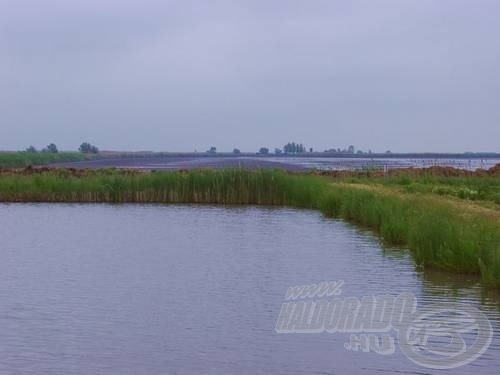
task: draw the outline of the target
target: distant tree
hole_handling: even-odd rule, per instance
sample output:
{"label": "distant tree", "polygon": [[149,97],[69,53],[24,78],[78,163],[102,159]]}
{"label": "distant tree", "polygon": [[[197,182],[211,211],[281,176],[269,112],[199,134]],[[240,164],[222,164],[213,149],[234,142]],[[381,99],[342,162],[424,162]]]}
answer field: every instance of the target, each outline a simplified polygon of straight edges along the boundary
{"label": "distant tree", "polygon": [[362,150],[358,150],[357,149],[356,154],[363,154],[363,151]]}
{"label": "distant tree", "polygon": [[392,151],[388,150],[384,153],[389,154],[391,154],[391,152]]}
{"label": "distant tree", "polygon": [[87,142],[83,142],[79,147],[79,151],[83,153],[98,153],[99,151],[97,147]]}
{"label": "distant tree", "polygon": [[311,153],[313,152],[313,148],[311,146],[309,149],[310,154]]}
{"label": "distant tree", "polygon": [[57,146],[53,143],[51,143],[48,145],[43,149],[42,148],[42,152],[49,153],[58,153],[58,151]]}
{"label": "distant tree", "polygon": [[210,154],[215,154],[217,151],[216,147],[213,146],[206,152]]}
{"label": "distant tree", "polygon": [[277,156],[278,155],[282,154],[283,151],[279,148],[275,148],[274,152]]}
{"label": "distant tree", "polygon": [[350,145],[347,150],[347,153],[352,154],[354,154],[355,150],[354,146],[352,145]]}
{"label": "distant tree", "polygon": [[304,148],[303,144],[297,144],[294,142],[289,142],[283,147],[283,151],[288,154],[292,154],[301,153],[305,152],[305,146]]}
{"label": "distant tree", "polygon": [[265,147],[261,147],[259,150],[259,154],[269,154],[269,149]]}
{"label": "distant tree", "polygon": [[235,148],[233,150],[233,154],[241,154],[241,151],[239,149]]}
{"label": "distant tree", "polygon": [[37,153],[37,149],[34,146],[30,145],[26,150],[26,152],[31,153]]}

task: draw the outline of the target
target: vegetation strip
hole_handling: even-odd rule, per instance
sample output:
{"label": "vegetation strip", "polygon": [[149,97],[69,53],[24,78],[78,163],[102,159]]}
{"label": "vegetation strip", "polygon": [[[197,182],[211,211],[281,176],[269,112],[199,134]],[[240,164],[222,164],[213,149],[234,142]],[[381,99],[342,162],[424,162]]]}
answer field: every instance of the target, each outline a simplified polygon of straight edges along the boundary
{"label": "vegetation strip", "polygon": [[33,165],[45,165],[58,162],[67,162],[82,161],[90,158],[87,154],[76,152],[32,152],[21,151],[17,152],[0,152],[0,168],[16,168],[25,167]]}
{"label": "vegetation strip", "polygon": [[[116,203],[127,202],[150,203],[192,203],[262,205],[287,206],[320,210],[325,216],[342,218],[375,230],[385,243],[409,247],[418,264],[456,272],[480,274],[485,284],[500,287],[500,221],[496,199],[499,176],[479,177],[438,177],[441,186],[451,186],[457,189],[475,186],[480,196],[487,200],[491,208],[486,208],[467,197],[454,194],[452,189],[448,195],[428,188],[425,176],[402,175],[381,181],[374,177],[350,175],[344,178],[303,174],[294,174],[273,170],[251,170],[238,169],[143,173],[134,171],[100,170],[94,171],[82,171],[65,169],[49,170],[29,170],[23,171],[5,171],[0,174],[0,202],[101,202]],[[413,185],[425,187],[414,190],[406,188]]]}

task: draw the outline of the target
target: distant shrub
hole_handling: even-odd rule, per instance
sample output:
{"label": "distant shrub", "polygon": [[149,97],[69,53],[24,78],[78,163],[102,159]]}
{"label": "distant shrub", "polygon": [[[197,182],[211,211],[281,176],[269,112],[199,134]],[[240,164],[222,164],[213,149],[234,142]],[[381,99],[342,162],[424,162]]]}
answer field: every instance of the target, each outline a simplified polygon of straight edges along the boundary
{"label": "distant shrub", "polygon": [[42,148],[42,152],[49,153],[58,153],[58,149],[56,145],[53,143],[51,143],[48,145],[43,149]]}
{"label": "distant shrub", "polygon": [[477,199],[478,197],[478,191],[466,187],[462,187],[457,189],[457,195],[459,198],[466,199],[471,199],[469,200]]}
{"label": "distant shrub", "polygon": [[99,151],[97,147],[93,145],[88,142],[83,142],[79,147],[79,151],[83,153],[98,153]]}

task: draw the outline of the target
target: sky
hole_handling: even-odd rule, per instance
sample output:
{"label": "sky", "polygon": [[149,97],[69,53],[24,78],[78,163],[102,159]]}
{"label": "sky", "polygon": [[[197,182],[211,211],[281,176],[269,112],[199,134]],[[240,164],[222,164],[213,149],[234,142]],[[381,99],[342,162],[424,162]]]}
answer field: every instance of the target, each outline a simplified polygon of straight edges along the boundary
{"label": "sky", "polygon": [[40,148],[51,142],[66,150],[77,149],[81,142],[88,141],[105,150],[202,151],[214,146],[220,151],[255,151],[264,146],[273,149],[291,141],[300,142],[319,151],[351,145],[363,150],[403,152],[427,152],[500,151],[500,0],[265,0],[199,1],[139,0],[0,0],[0,150],[24,149],[30,145]]}

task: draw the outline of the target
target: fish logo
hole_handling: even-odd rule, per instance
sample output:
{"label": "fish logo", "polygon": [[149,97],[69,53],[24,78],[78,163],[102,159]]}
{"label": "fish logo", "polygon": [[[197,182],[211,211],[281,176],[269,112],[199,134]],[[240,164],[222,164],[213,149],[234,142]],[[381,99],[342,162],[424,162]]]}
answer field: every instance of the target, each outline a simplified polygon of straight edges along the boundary
{"label": "fish logo", "polygon": [[492,341],[493,333],[491,324],[485,315],[478,309],[469,305],[457,303],[437,303],[416,311],[408,317],[399,329],[398,337],[399,345],[404,354],[416,364],[433,369],[450,369],[465,365],[475,360],[487,350]]}

